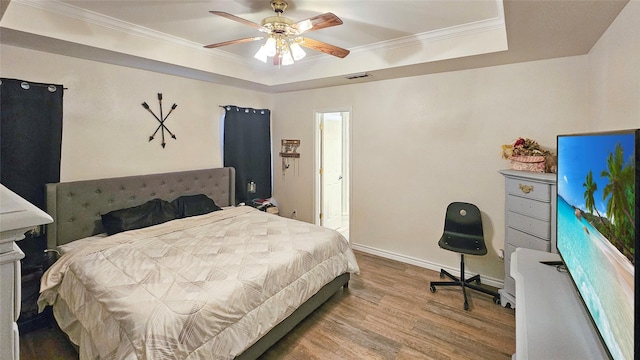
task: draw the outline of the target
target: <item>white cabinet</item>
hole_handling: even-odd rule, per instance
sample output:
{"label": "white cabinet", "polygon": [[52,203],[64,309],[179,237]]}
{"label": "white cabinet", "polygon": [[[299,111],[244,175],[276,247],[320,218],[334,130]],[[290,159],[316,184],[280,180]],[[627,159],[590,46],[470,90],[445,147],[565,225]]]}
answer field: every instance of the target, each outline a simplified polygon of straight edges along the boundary
{"label": "white cabinet", "polygon": [[511,359],[596,359],[600,360],[608,358],[606,351],[567,271],[558,271],[555,266],[544,265],[539,261],[559,261],[561,256],[548,252],[519,248],[511,258],[512,273],[516,281],[516,291],[518,299],[518,306],[516,310],[516,352]]}
{"label": "white cabinet", "polygon": [[13,241],[10,248],[4,245],[0,250],[0,287],[2,290],[0,293],[0,359],[19,359],[18,329],[16,322],[20,313],[20,304],[21,300],[20,285],[20,260],[25,256]]}
{"label": "white cabinet", "polygon": [[20,262],[24,255],[15,242],[23,239],[26,231],[36,226],[52,222],[52,218],[44,212],[1,185],[0,186],[0,290],[0,348],[0,360],[19,360],[19,336],[17,324],[17,320],[20,314],[21,294],[21,285]]}
{"label": "white cabinet", "polygon": [[525,248],[549,252],[556,252],[556,178],[556,174],[541,173],[511,170],[503,170],[499,172],[505,177],[505,238],[504,245],[505,275],[504,288],[499,290],[502,305],[515,308],[516,304],[515,282],[511,274],[511,256],[517,248]]}

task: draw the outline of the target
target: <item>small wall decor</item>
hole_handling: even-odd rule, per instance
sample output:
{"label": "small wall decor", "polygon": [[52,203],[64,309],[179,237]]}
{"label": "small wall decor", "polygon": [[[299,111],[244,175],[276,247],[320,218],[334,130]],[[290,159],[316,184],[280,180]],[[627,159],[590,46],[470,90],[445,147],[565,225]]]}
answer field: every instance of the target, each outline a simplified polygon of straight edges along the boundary
{"label": "small wall decor", "polygon": [[177,139],[175,135],[168,129],[164,123],[169,116],[177,106],[177,104],[173,104],[169,112],[163,118],[162,103],[162,93],[158,93],[158,98],[160,110],[160,117],[156,116],[156,114],[152,111],[147,103],[143,101],[142,105],[146,110],[150,112],[159,123],[158,127],[155,130],[153,134],[149,137],[148,141],[151,142],[155,137],[158,131],[161,130],[161,141],[162,139],[161,145],[163,148],[166,146],[165,137],[165,129],[173,139]]}
{"label": "small wall decor", "polygon": [[281,150],[280,155],[282,159],[282,168],[283,176],[285,175],[285,171],[290,167],[290,159],[293,159],[295,165],[296,161],[300,158],[300,154],[296,151],[300,145],[301,141],[299,140],[293,140],[281,139]]}

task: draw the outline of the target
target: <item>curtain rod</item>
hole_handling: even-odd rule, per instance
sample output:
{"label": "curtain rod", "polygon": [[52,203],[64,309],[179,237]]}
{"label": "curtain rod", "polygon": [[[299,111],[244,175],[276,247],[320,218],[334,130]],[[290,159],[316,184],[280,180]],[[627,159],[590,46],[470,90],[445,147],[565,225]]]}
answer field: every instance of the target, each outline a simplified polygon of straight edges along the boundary
{"label": "curtain rod", "polygon": [[249,107],[243,107],[235,105],[218,105],[219,107],[227,109],[225,108],[230,107],[234,107],[238,109],[244,109],[247,111],[252,110],[257,111],[261,111],[270,110],[268,109],[257,109]]}
{"label": "curtain rod", "polygon": [[[49,91],[53,93],[57,90],[57,86],[52,84],[49,84],[33,83],[25,81],[21,81],[20,85],[22,89],[27,90],[32,86],[41,87],[46,87]],[[63,86],[62,89],[64,90],[68,90],[68,88]],[[1,86],[2,82],[0,79],[0,84]]]}
{"label": "curtain rod", "polygon": [[247,107],[245,108],[233,105],[228,105],[224,106],[220,105],[218,106],[225,109],[225,111],[230,111],[231,106],[236,108],[236,112],[238,112],[242,109],[246,113],[250,113],[248,112],[253,111],[254,114],[258,112],[262,115],[266,114],[265,113],[265,111],[271,111],[268,109],[256,109]]}
{"label": "curtain rod", "polygon": [[[52,93],[56,91],[57,90],[57,86],[52,84],[47,85],[47,84],[34,83],[24,82],[25,81],[21,82],[21,87],[25,90],[27,90],[32,86],[47,88],[48,91]],[[69,88],[63,87],[62,88],[63,90],[67,90]]]}

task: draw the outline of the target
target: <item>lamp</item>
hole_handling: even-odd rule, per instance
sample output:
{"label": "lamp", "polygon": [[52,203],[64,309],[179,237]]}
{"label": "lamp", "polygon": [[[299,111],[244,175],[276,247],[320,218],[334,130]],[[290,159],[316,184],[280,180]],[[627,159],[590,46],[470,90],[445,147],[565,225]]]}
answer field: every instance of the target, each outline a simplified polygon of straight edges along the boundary
{"label": "lamp", "polygon": [[263,45],[261,45],[259,49],[253,57],[265,63],[266,63],[269,57],[279,56],[281,61],[279,63],[283,65],[290,65],[302,59],[306,56],[306,52],[301,47],[298,43],[303,41],[302,37],[291,38],[278,34],[271,34]]}

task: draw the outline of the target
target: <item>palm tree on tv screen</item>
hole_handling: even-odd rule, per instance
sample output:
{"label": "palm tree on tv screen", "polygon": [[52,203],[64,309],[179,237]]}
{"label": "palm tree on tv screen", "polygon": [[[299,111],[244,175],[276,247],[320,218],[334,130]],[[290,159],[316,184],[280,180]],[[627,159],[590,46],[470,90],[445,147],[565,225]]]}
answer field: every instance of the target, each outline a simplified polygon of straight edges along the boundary
{"label": "palm tree on tv screen", "polygon": [[633,169],[630,164],[625,166],[623,158],[623,150],[619,142],[615,149],[615,154],[610,154],[607,160],[608,171],[603,169],[601,176],[609,179],[609,183],[604,187],[603,200],[610,196],[612,196],[607,204],[607,217],[615,219],[623,219],[624,216],[633,224],[633,219],[629,211],[630,206],[627,200],[626,191],[627,186],[633,182]]}
{"label": "palm tree on tv screen", "polygon": [[614,152],[610,154],[607,160],[607,170],[601,171],[601,176],[608,179],[609,183],[603,188],[603,200],[609,199],[606,206],[606,211],[608,219],[614,219],[615,223],[614,229],[617,241],[617,246],[633,263],[634,259],[633,239],[632,238],[634,222],[633,217],[630,212],[633,203],[629,201],[628,191],[633,185],[634,167],[632,162],[625,164],[623,154],[623,149],[619,142],[615,148]]}
{"label": "palm tree on tv screen", "polygon": [[582,185],[585,189],[584,193],[585,205],[586,210],[593,214],[594,208],[600,224],[599,229],[613,245],[621,251],[630,261],[634,264],[634,250],[633,236],[634,224],[632,211],[633,197],[634,165],[632,161],[624,163],[622,146],[618,142],[613,153],[610,153],[607,159],[607,169],[601,172],[601,176],[609,181],[603,190],[603,199],[606,203],[606,210],[607,222],[599,212],[595,202],[594,194],[598,190],[597,183],[593,181],[593,174],[591,170],[586,176],[585,181]]}
{"label": "palm tree on tv screen", "polygon": [[585,182],[583,185],[586,189],[584,193],[585,203],[586,210],[592,213],[595,208],[597,214],[599,218],[601,217],[595,205],[594,193],[596,192],[597,188],[597,184],[593,180],[593,174],[591,170],[590,170],[586,177]]}

